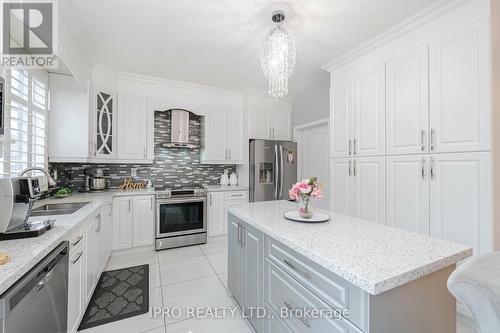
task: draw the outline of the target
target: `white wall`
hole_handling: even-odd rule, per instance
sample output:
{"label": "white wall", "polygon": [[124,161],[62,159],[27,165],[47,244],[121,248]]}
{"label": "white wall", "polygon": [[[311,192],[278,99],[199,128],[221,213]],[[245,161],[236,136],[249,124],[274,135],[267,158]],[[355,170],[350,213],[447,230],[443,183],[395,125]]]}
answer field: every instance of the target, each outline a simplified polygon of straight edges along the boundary
{"label": "white wall", "polygon": [[322,75],[321,81],[320,81],[315,85],[299,93],[294,95],[292,110],[293,110],[293,126],[301,125],[325,118],[329,117],[329,92],[330,84],[329,73],[325,71]]}

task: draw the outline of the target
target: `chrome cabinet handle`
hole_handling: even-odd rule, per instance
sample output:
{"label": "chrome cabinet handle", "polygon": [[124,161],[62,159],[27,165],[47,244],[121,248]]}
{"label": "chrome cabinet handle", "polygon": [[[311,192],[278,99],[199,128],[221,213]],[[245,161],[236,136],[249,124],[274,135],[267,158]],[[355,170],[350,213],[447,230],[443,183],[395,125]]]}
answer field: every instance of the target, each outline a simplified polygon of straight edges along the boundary
{"label": "chrome cabinet handle", "polygon": [[356,168],[357,163],[355,159],[353,162],[353,175],[356,176],[357,176],[357,166]]}
{"label": "chrome cabinet handle", "polygon": [[241,239],[241,247],[244,248],[245,246],[246,245],[244,239],[245,241],[245,229],[246,229],[244,225],[241,225],[241,234],[242,232]]}
{"label": "chrome cabinet handle", "polygon": [[352,141],[353,140],[349,139],[348,144],[348,155],[350,156],[352,153]]}
{"label": "chrome cabinet handle", "polygon": [[212,206],[212,194],[210,194],[209,197],[209,205]]}
{"label": "chrome cabinet handle", "polygon": [[101,213],[97,214],[99,215],[96,215],[97,224],[95,228],[95,232],[97,233],[100,232],[101,228]]}
{"label": "chrome cabinet handle", "polygon": [[[303,317],[299,317],[295,316],[295,318],[296,318],[302,322],[305,326],[309,328],[311,327],[310,324],[309,320]],[[295,308],[292,304],[285,301],[284,300],[284,304],[288,310],[293,311],[295,310]]]}
{"label": "chrome cabinet handle", "polygon": [[350,176],[352,175],[351,166],[352,162],[353,161],[349,160],[348,165],[348,175]]}
{"label": "chrome cabinet handle", "polygon": [[295,271],[304,277],[310,279],[311,277],[309,273],[301,270],[302,269],[297,268],[294,264],[287,259],[283,259],[283,262],[293,270]]}
{"label": "chrome cabinet handle", "polygon": [[355,138],[353,141],[353,154],[356,155],[357,153],[357,141]]}
{"label": "chrome cabinet handle", "polygon": [[269,128],[269,138],[272,138],[272,130],[273,129]]}
{"label": "chrome cabinet handle", "polygon": [[146,148],[145,146],[143,150],[144,154],[144,158],[148,157],[147,156],[146,152]]}
{"label": "chrome cabinet handle", "polygon": [[150,207],[152,211],[153,209],[153,198],[151,195],[150,202]]}
{"label": "chrome cabinet handle", "polygon": [[97,154],[97,145],[94,141],[94,156],[98,155]]}
{"label": "chrome cabinet handle", "polygon": [[272,135],[274,139],[275,137],[275,128],[273,128],[272,131],[273,135]]}
{"label": "chrome cabinet handle", "polygon": [[434,179],[435,178],[434,169],[434,158],[431,158],[431,162],[430,171],[431,179]]}
{"label": "chrome cabinet handle", "polygon": [[71,260],[71,264],[76,264],[74,263],[78,262],[81,257],[83,253],[83,251],[82,251],[78,254],[77,258],[75,258],[72,262]]}
{"label": "chrome cabinet handle", "polygon": [[435,146],[434,139],[435,133],[434,129],[431,129],[430,134],[430,147],[431,151],[434,151],[435,150]]}
{"label": "chrome cabinet handle", "polygon": [[241,230],[241,225],[242,224],[238,223],[238,229],[237,234],[238,232],[237,238],[237,242],[238,246],[241,246],[241,242],[240,239],[241,235],[240,228]]}
{"label": "chrome cabinet handle", "polygon": [[231,160],[231,149],[229,149],[229,160]]}
{"label": "chrome cabinet handle", "polygon": [[128,211],[131,212],[131,200],[129,197],[128,202]]}
{"label": "chrome cabinet handle", "polygon": [[421,176],[423,180],[424,178],[424,181],[426,176],[425,173],[425,158],[422,158],[421,169]]}
{"label": "chrome cabinet handle", "polygon": [[72,245],[73,247],[77,245],[78,243],[79,245],[79,242],[83,239],[83,235],[79,237],[78,237],[76,241],[73,243],[71,243],[71,247]]}
{"label": "chrome cabinet handle", "polygon": [[425,151],[425,132],[422,128],[421,133],[421,151]]}

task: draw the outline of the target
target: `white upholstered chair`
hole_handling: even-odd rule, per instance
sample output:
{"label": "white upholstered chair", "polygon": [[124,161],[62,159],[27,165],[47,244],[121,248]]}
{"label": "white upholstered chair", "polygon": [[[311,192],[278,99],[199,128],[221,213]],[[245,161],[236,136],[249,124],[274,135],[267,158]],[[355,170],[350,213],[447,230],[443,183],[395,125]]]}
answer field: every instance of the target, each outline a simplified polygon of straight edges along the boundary
{"label": "white upholstered chair", "polygon": [[500,252],[495,253],[478,256],[471,259],[458,267],[450,276],[448,280],[448,289],[457,299],[469,308],[473,315],[478,329],[480,333],[500,333]]}

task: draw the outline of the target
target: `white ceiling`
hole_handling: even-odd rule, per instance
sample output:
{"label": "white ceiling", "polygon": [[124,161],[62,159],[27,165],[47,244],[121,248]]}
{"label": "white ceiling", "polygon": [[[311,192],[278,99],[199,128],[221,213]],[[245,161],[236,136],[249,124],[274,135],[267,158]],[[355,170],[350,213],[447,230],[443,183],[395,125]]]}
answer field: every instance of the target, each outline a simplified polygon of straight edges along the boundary
{"label": "white ceiling", "polygon": [[325,73],[321,70],[321,66],[381,32],[415,12],[431,4],[436,0],[292,0],[276,2],[265,0],[72,0],[75,10],[96,53],[98,60],[119,70],[231,89],[242,89],[246,88],[267,89],[267,84],[260,66],[260,53],[262,42],[266,34],[273,26],[270,17],[273,10],[283,8],[287,14],[285,25],[295,37],[297,52],[297,65],[291,80],[291,92],[296,93],[318,82]]}

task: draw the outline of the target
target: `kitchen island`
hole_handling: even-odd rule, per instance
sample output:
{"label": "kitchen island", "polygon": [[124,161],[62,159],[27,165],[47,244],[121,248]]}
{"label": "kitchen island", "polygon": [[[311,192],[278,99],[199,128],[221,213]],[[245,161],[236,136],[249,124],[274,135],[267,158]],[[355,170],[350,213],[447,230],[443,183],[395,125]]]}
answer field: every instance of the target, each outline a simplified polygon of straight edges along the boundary
{"label": "kitchen island", "polygon": [[[285,212],[296,209],[296,205],[286,201],[247,203],[227,206],[229,217],[229,288],[232,295],[248,316],[250,322],[257,332],[362,332],[379,333],[455,332],[456,318],[456,302],[447,289],[446,283],[457,262],[473,255],[470,247],[342,215],[333,214],[331,220],[325,223],[307,224],[286,220],[283,216]],[[303,316],[297,309],[319,310],[323,314],[329,310],[334,310],[343,315],[333,318]],[[264,307],[274,318],[258,318],[248,313],[254,307]]]}

